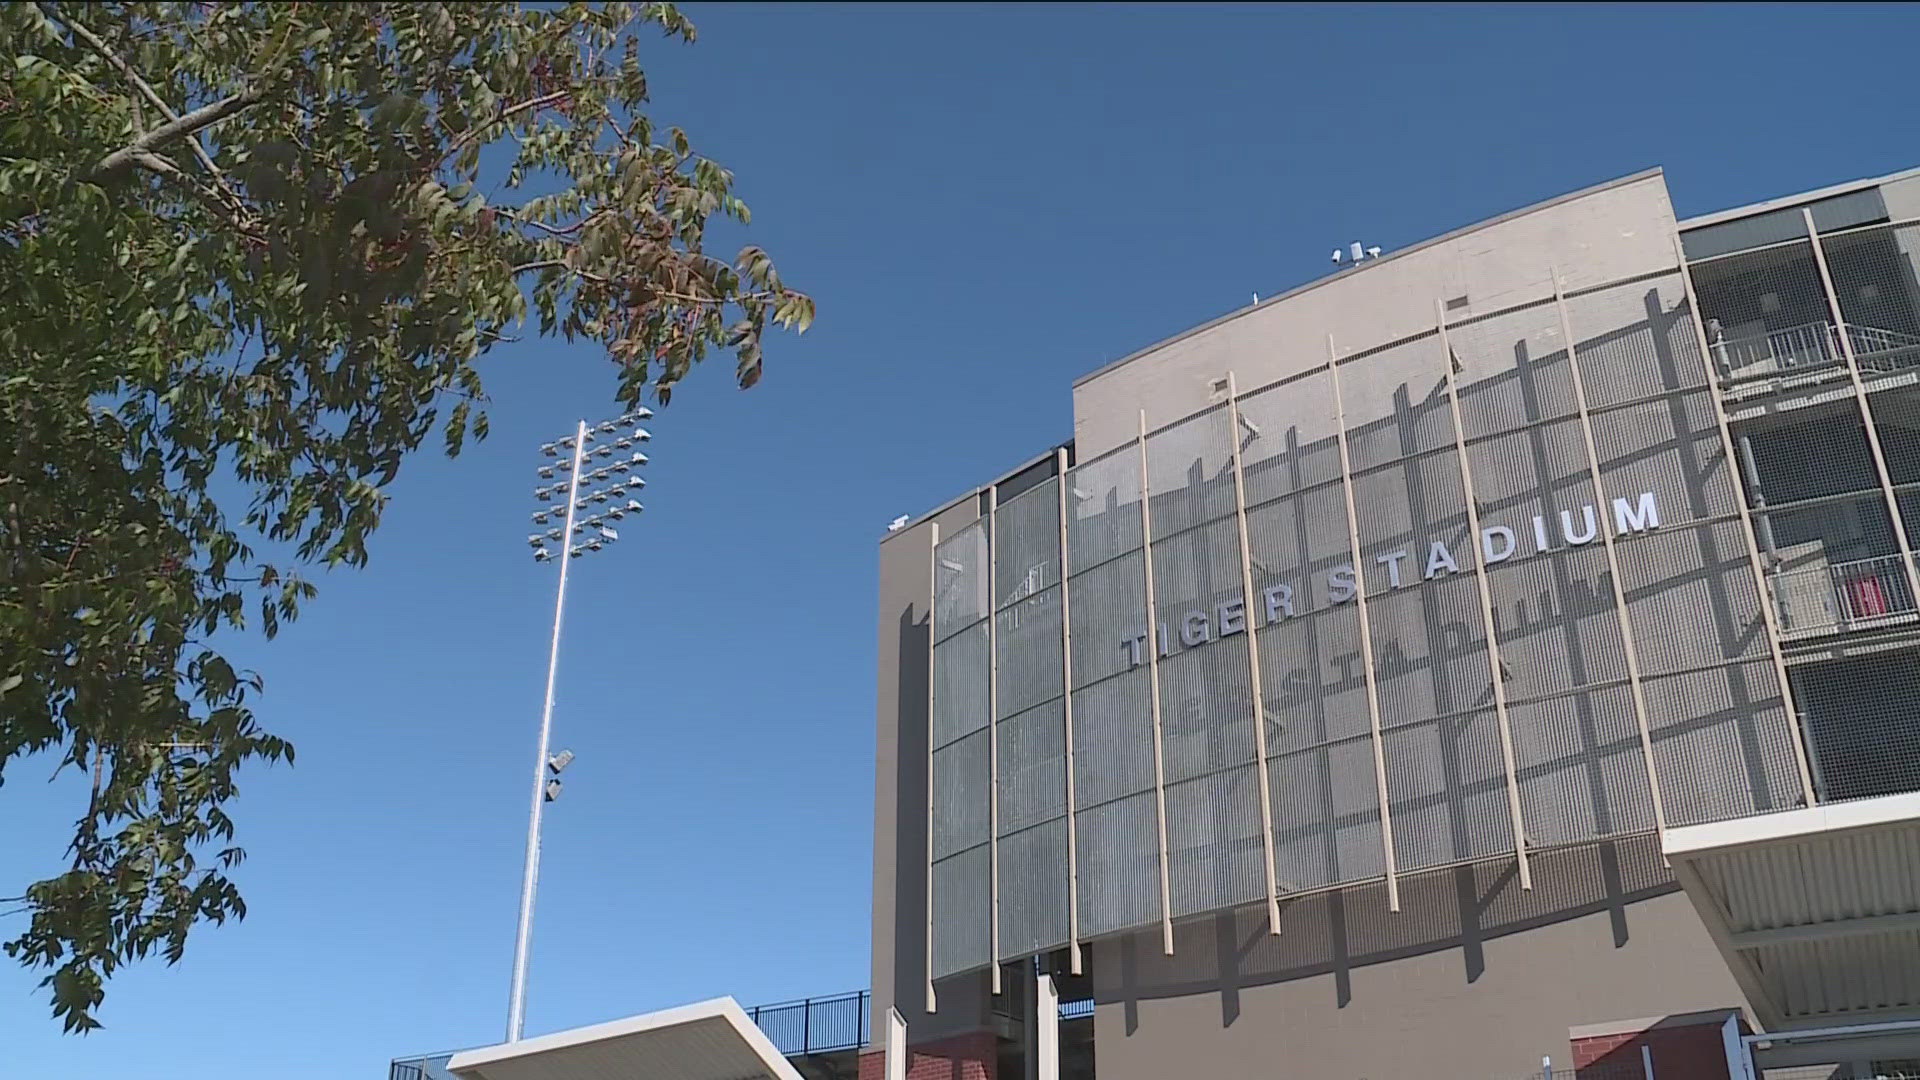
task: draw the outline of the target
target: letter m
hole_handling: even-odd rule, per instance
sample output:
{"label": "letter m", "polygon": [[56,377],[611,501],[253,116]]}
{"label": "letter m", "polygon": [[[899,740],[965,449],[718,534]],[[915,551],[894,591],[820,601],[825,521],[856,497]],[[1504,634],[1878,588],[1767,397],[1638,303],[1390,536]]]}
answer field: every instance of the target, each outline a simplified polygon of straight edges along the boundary
{"label": "letter m", "polygon": [[1639,495],[1637,507],[1623,497],[1613,499],[1613,508],[1617,534],[1647,531],[1658,528],[1661,524],[1654,493],[1650,491]]}

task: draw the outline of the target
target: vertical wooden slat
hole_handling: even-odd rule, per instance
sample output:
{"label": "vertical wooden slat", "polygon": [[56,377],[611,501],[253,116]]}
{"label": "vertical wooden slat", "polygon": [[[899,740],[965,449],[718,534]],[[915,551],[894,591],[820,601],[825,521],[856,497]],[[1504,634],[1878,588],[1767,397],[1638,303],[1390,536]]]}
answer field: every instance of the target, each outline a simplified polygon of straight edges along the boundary
{"label": "vertical wooden slat", "polygon": [[1148,645],[1150,699],[1159,867],[1163,952],[1170,957],[1174,952],[1165,792],[1162,721],[1160,700],[1158,619],[1154,579],[1148,454],[1146,440],[1146,414],[1144,409],[1138,413],[1138,442],[1140,465],[1141,517]]}
{"label": "vertical wooden slat", "polygon": [[1653,751],[1637,645],[1628,609],[1623,578],[1615,548],[1613,508],[1601,475],[1584,381],[1558,270],[1551,269],[1554,300],[1573,383],[1577,412],[1600,522],[1598,527],[1608,566],[1619,633],[1622,638],[1631,696],[1648,779],[1656,830],[1664,851],[1667,824],[1662,787]]}
{"label": "vertical wooden slat", "polygon": [[1521,889],[1531,890],[1532,882],[1509,711],[1504,685],[1504,664],[1501,657],[1491,589],[1485,562],[1485,541],[1482,533],[1476,492],[1466,445],[1458,392],[1456,362],[1450,341],[1443,300],[1435,299],[1435,310],[1456,452],[1466,506],[1473,568],[1487,647],[1486,651],[1502,751],[1509,811]]}
{"label": "vertical wooden slat", "polygon": [[1249,530],[1247,521],[1244,471],[1240,433],[1241,425],[1235,374],[1230,370],[1227,375],[1229,410],[1229,438],[1231,444],[1235,507],[1245,619],[1244,633],[1248,651],[1251,707],[1264,861],[1263,865],[1269,927],[1271,934],[1280,934],[1280,917],[1263,687],[1254,613],[1254,598]]}
{"label": "vertical wooden slat", "polygon": [[1078,975],[1084,973],[1079,931],[1076,788],[1074,770],[1072,643],[1069,588],[1068,516],[1071,511],[1067,451],[1062,447],[1056,450],[1057,489],[1059,513],[1059,580],[1061,617],[1065,803],[1067,843],[1069,961],[1071,974]]}
{"label": "vertical wooden slat", "polygon": [[1400,910],[1398,875],[1380,717],[1378,685],[1367,606],[1365,577],[1363,571],[1345,410],[1334,341],[1331,333],[1328,337],[1328,369],[1332,385],[1336,413],[1335,420],[1351,560],[1354,576],[1364,679],[1378,803],[1386,888],[1391,912]]}

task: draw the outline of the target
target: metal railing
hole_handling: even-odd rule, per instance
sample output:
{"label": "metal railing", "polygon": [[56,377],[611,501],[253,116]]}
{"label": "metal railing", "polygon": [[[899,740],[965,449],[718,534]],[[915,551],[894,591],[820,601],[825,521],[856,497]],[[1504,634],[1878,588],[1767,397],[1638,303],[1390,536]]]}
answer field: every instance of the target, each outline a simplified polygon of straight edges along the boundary
{"label": "metal railing", "polygon": [[[1761,376],[1795,374],[1843,364],[1846,359],[1839,328],[1830,322],[1821,321],[1731,340],[1723,338],[1711,342],[1715,360],[1723,376],[1739,379]],[[1886,373],[1920,365],[1920,336],[1868,326],[1848,324],[1843,329],[1863,370]]]}
{"label": "metal railing", "polygon": [[1062,1021],[1090,1018],[1095,1014],[1095,1002],[1092,998],[1079,1000],[1063,1001],[1059,1002],[1059,1016]]}
{"label": "metal railing", "polygon": [[869,1040],[870,992],[859,991],[837,995],[751,1007],[746,1010],[749,1017],[786,1057],[863,1048]]}
{"label": "metal railing", "polygon": [[1917,605],[1898,553],[1860,560],[1771,574],[1768,578],[1783,636],[1792,638],[1878,626],[1909,619],[1916,613]]}

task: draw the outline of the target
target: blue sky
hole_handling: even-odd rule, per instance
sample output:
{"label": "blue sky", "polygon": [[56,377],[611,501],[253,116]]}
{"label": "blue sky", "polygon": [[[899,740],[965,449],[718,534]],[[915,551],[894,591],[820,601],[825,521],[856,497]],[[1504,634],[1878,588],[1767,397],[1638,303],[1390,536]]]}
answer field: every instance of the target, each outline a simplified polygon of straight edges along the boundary
{"label": "blue sky", "polygon": [[[1179,330],[1326,272],[1331,248],[1356,240],[1392,249],[1550,196],[1659,164],[1682,216],[1920,164],[1910,54],[1920,15],[1903,7],[1426,8],[691,6],[701,44],[649,50],[659,115],[735,171],[756,216],[750,234],[821,307],[812,333],[771,342],[765,382],[741,394],[721,366],[696,373],[656,423],[646,516],[610,550],[574,566],[555,742],[578,753],[549,821],[528,1023],[538,1033],[729,992],[747,1004],[864,988],[868,974],[877,538],[894,515],[925,510],[1070,435],[1071,378]],[[542,688],[554,573],[525,557],[537,444],[611,408],[611,369],[589,349],[533,341],[499,349],[486,363],[494,436],[454,462],[423,455],[401,477],[366,571],[329,575],[309,613],[276,641],[233,650],[268,681],[261,717],[299,746],[298,767],[253,770],[235,812],[251,858],[240,874],[253,914],[241,925],[200,931],[179,968],[142,964],[111,984],[100,1033],[61,1037],[27,973],[0,963],[0,1075],[373,1079],[395,1054],[497,1041],[503,1027],[533,739]],[[0,791],[0,888],[56,869],[76,791],[22,767]]]}

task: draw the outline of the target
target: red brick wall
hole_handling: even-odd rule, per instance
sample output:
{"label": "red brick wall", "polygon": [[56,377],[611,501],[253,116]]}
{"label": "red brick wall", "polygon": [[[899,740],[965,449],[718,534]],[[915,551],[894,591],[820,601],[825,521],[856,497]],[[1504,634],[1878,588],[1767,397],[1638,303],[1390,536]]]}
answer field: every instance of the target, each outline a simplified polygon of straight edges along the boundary
{"label": "red brick wall", "polygon": [[1655,1080],[1730,1080],[1721,1023],[1710,1022],[1658,1027],[1569,1040],[1578,1080],[1640,1080],[1644,1075],[1642,1046],[1651,1051]]}
{"label": "red brick wall", "polygon": [[[906,1080],[996,1080],[996,1041],[992,1032],[977,1032],[909,1047],[909,1059]],[[886,1076],[884,1051],[862,1053],[859,1060],[859,1080],[883,1080]]]}

